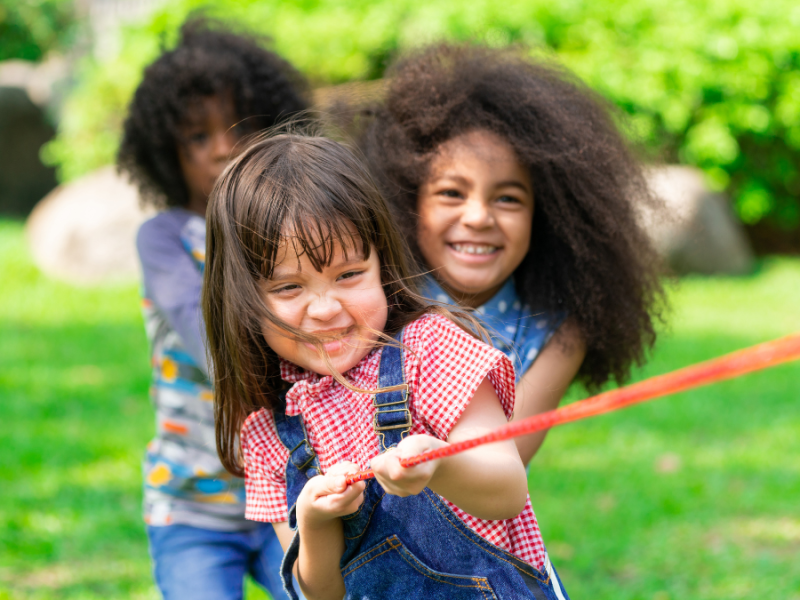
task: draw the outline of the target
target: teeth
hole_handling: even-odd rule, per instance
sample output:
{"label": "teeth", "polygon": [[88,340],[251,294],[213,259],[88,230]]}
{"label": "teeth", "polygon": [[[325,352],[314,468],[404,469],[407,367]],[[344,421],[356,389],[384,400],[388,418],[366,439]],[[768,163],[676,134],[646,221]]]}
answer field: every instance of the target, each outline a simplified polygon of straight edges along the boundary
{"label": "teeth", "polygon": [[466,244],[452,244],[452,246],[457,252],[461,252],[469,254],[473,254],[484,255],[493,253],[498,249],[497,247],[488,245]]}

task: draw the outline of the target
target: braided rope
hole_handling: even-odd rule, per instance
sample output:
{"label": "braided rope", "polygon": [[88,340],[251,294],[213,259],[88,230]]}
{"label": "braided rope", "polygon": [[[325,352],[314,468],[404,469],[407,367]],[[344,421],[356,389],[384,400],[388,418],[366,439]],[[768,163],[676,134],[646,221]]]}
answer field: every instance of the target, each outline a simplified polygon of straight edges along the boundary
{"label": "braided rope", "polygon": [[[739,376],[786,362],[800,359],[800,332],[779,339],[760,344],[624,387],[602,393],[584,400],[516,422],[510,423],[482,436],[425,452],[416,456],[401,459],[401,466],[410,467],[425,462],[457,454],[481,445],[510,439],[570,422],[620,409],[638,403]],[[352,474],[347,477],[347,485],[375,477],[371,469]]]}

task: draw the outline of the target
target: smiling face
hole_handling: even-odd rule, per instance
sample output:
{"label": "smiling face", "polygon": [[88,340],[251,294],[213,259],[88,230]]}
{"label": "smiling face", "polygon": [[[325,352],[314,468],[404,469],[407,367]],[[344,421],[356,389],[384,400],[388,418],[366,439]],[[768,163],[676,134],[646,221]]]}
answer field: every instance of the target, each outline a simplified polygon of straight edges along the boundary
{"label": "smiling face", "polygon": [[[300,254],[291,237],[287,237],[279,250],[272,276],[261,284],[262,296],[269,310],[282,322],[319,339],[335,370],[342,374],[352,368],[371,351],[386,324],[388,313],[387,299],[381,283],[379,258],[374,249],[366,260],[362,251],[349,248],[346,254],[337,242],[329,266],[323,266],[321,272],[315,270],[307,255]],[[267,322],[263,329],[266,342],[279,356],[305,369],[324,375],[332,374],[316,345],[293,339],[292,335]]]}
{"label": "smiling face", "polygon": [[205,215],[209,195],[216,181],[232,158],[237,144],[242,134],[241,127],[236,127],[237,118],[232,98],[225,96],[209,96],[201,99],[192,105],[179,129],[182,142],[178,144],[178,159],[189,196],[188,209]]}
{"label": "smiling face", "polygon": [[486,130],[476,130],[456,137],[442,144],[431,162],[429,178],[420,188],[418,199],[418,244],[424,259],[444,288],[463,305],[477,307],[491,298],[520,264],[529,249],[534,209],[533,189],[529,173],[519,162],[513,148],[499,136]]}

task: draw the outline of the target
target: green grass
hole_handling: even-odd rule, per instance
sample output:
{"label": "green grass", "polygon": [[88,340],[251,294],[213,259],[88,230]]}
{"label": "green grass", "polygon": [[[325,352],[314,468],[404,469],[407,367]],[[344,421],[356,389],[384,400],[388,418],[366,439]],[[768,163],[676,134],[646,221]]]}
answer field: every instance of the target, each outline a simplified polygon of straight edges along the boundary
{"label": "green grass", "polygon": [[[800,461],[800,365],[792,364],[553,430],[532,466],[530,480],[532,498],[549,550],[573,599],[636,600],[774,598],[800,600]],[[31,264],[20,223],[0,221],[0,565],[0,599],[155,599],[140,510],[140,459],[154,428],[148,396],[149,366],[136,285],[81,289],[47,279]],[[688,278],[671,292],[674,310],[649,364],[634,375],[638,380],[800,329],[800,260],[767,259],[757,274],[747,278]],[[250,585],[249,600],[265,597]]]}

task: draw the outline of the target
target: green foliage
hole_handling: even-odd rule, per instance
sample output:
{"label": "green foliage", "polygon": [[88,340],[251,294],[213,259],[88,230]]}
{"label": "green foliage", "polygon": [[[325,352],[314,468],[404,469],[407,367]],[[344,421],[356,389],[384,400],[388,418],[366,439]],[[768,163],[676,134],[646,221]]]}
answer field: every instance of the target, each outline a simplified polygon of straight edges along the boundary
{"label": "green foliage", "polygon": [[34,61],[41,59],[48,51],[61,49],[73,39],[75,26],[74,2],[70,0],[0,0],[0,60],[19,59]]}
{"label": "green foliage", "polygon": [[[800,363],[795,363],[554,429],[532,464],[529,479],[532,499],[548,549],[572,597],[602,600],[741,600],[756,598],[800,599],[800,518],[797,511],[800,414]],[[141,510],[141,458],[154,426],[148,395],[150,367],[136,284],[81,289],[47,279],[32,265],[20,223],[0,221],[0,400],[0,599],[9,600],[155,600]],[[662,335],[648,365],[635,373],[635,379],[659,374],[800,329],[800,259],[767,261],[756,275],[746,278],[690,278],[670,292],[674,310],[669,333]],[[264,600],[264,594],[249,584],[248,600]]]}
{"label": "green foliage", "polygon": [[455,0],[417,2],[410,0],[216,0],[172,0],[145,25],[127,31],[121,55],[105,61],[89,60],[66,109],[58,139],[46,151],[47,160],[60,166],[62,178],[68,179],[113,160],[122,115],[143,65],[155,57],[160,42],[173,40],[180,23],[193,9],[204,8],[208,13],[244,23],[273,38],[275,47],[318,85],[381,77],[387,62],[400,51],[440,39],[477,39],[496,46],[521,43],[556,56],[630,116],[631,130],[660,159],[700,166],[715,189],[727,189],[734,197],[737,210],[745,222],[754,223],[766,217],[792,228],[800,224],[800,35],[800,5],[794,0],[755,2],[748,0],[677,0],[668,4],[658,0],[510,0],[503,2],[476,0],[467,6]]}

